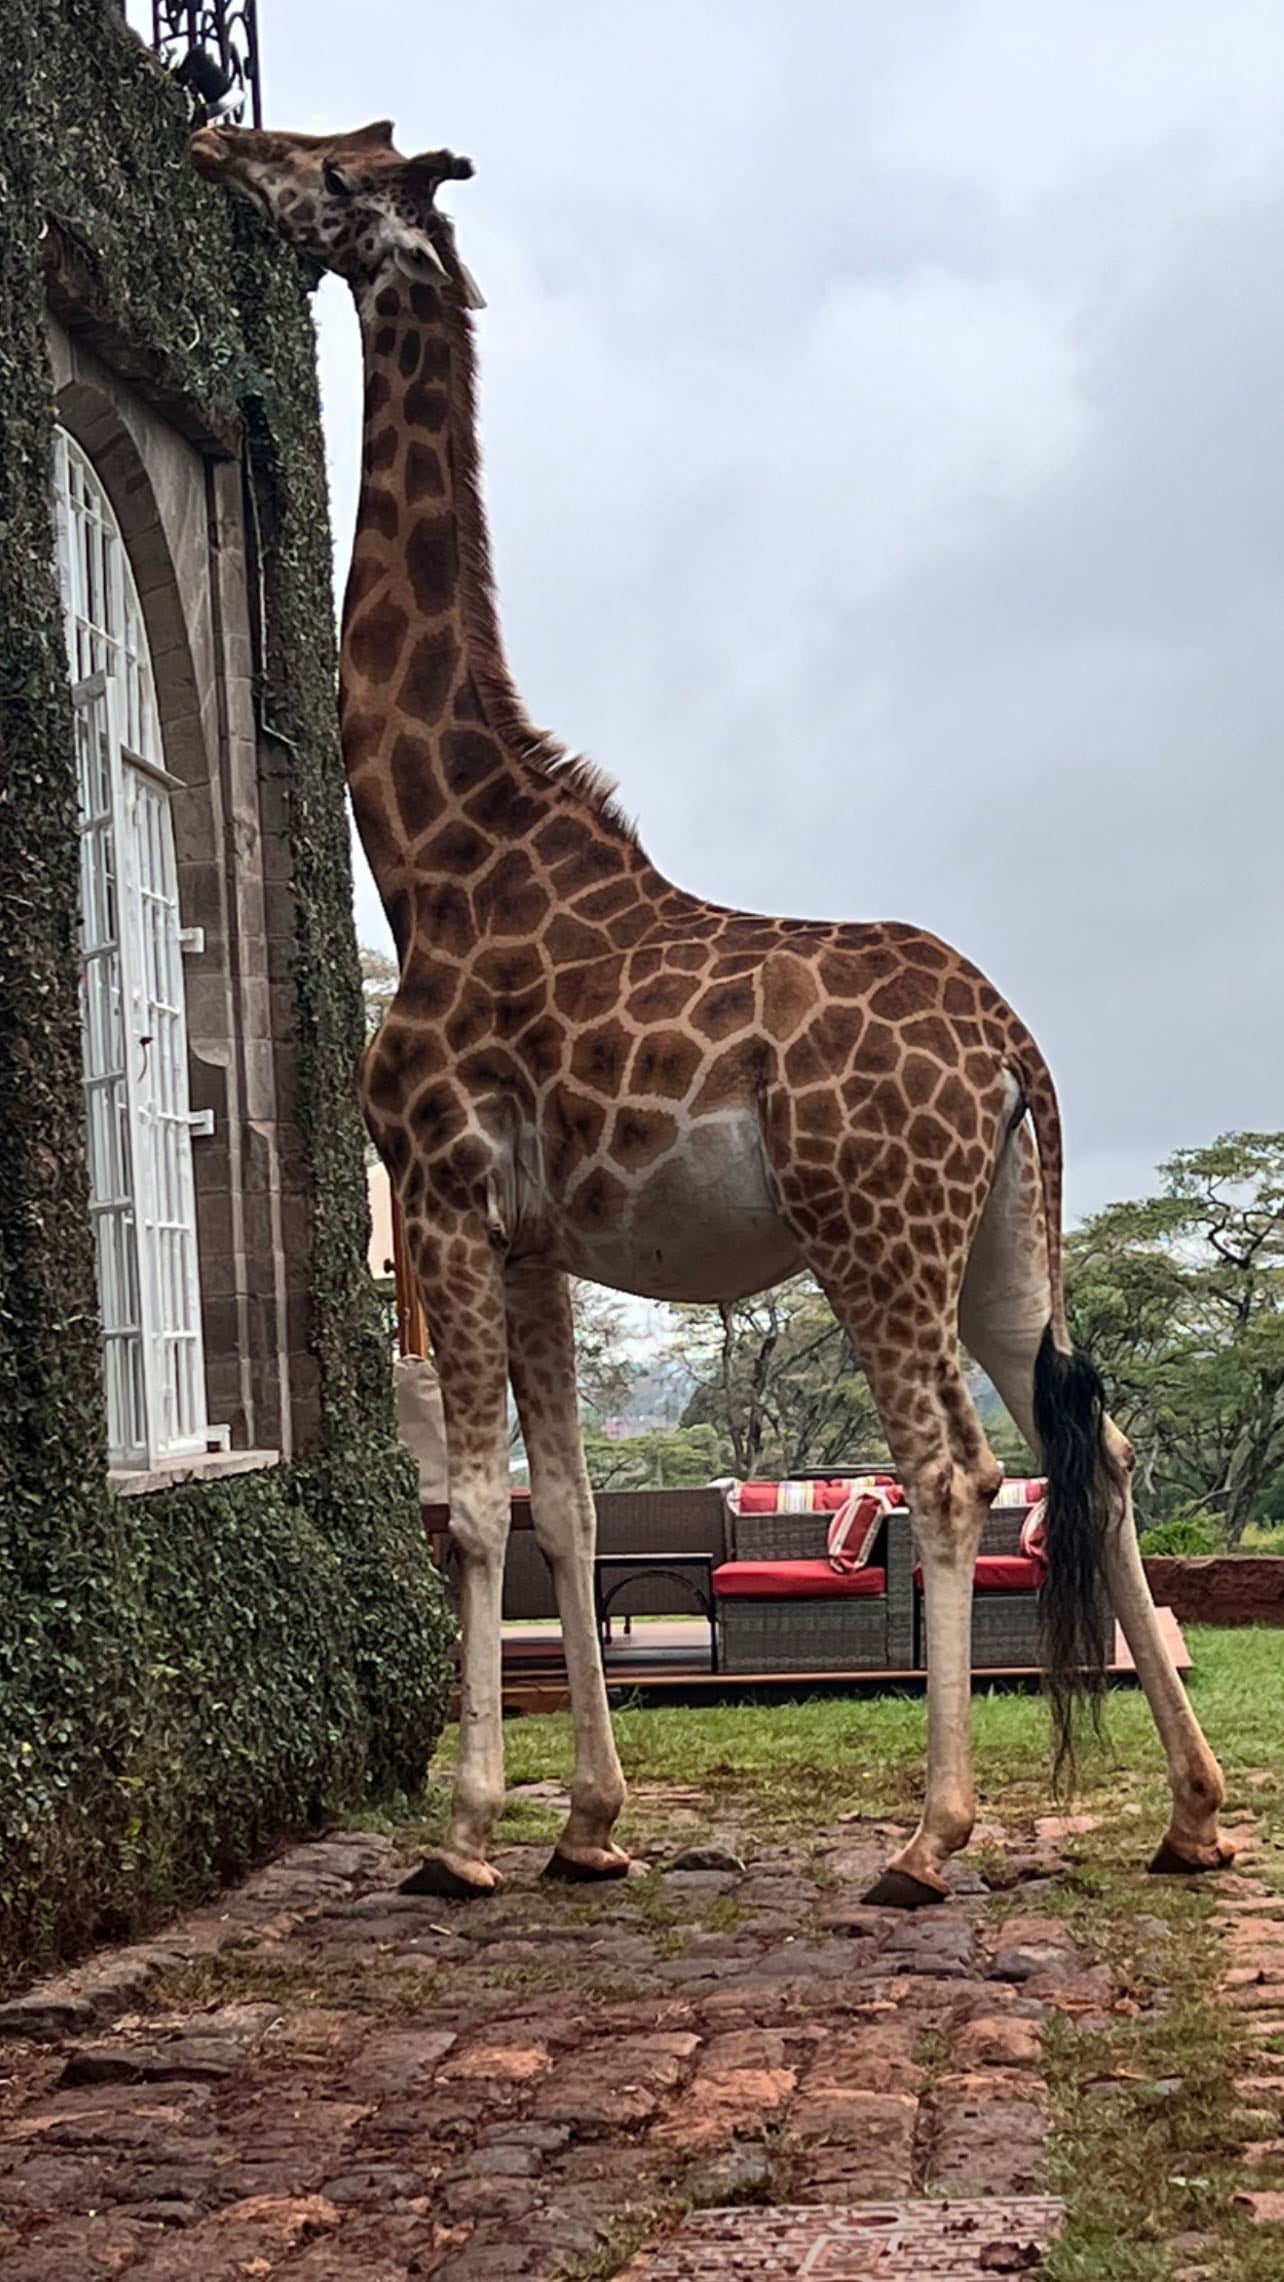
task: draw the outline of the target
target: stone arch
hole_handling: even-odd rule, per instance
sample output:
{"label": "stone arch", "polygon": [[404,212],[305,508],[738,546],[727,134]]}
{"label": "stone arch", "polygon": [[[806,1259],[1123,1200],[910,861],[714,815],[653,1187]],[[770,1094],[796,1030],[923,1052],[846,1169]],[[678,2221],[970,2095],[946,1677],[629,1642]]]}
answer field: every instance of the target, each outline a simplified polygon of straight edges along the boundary
{"label": "stone arch", "polygon": [[[207,1404],[211,1424],[229,1427],[234,1448],[291,1448],[291,1360],[287,1359],[276,1100],[276,1055],[264,952],[261,795],[252,713],[233,728],[227,710],[234,676],[248,674],[248,621],[224,625],[226,597],[244,580],[239,466],[214,461],[79,340],[55,340],[55,418],[88,458],[110,502],[130,564],[148,638],[165,768],[175,784],[171,796],[182,924],[202,931],[204,942],[184,957],[189,1089],[192,1110],[210,1114],[213,1129],[193,1144]],[[237,691],[245,715],[244,677]]]}
{"label": "stone arch", "polygon": [[[54,416],[87,454],[115,512],[138,592],[147,631],[166,766],[190,793],[212,797],[211,747],[204,722],[183,583],[162,514],[156,478],[128,421],[127,399],[80,370],[57,392]],[[193,479],[194,448],[175,431],[170,431],[175,461],[186,460],[189,484]],[[193,818],[180,815],[175,820],[189,827],[182,837],[188,839]],[[197,537],[202,556],[208,555],[205,532]]]}

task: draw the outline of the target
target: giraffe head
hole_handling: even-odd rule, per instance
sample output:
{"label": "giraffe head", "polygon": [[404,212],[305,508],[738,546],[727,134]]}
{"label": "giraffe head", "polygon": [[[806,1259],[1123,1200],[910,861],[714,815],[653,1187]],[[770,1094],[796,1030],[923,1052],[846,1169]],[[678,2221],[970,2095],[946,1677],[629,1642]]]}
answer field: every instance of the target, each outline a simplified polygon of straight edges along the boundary
{"label": "giraffe head", "polygon": [[341,135],[315,136],[205,125],[191,137],[191,158],[198,173],[252,198],[298,252],[346,278],[359,294],[393,269],[433,286],[457,281],[470,305],[480,306],[480,296],[454,253],[449,222],[435,207],[436,193],[444,181],[470,179],[473,162],[446,150],[431,150],[406,158],[394,148],[391,121],[381,121]]}

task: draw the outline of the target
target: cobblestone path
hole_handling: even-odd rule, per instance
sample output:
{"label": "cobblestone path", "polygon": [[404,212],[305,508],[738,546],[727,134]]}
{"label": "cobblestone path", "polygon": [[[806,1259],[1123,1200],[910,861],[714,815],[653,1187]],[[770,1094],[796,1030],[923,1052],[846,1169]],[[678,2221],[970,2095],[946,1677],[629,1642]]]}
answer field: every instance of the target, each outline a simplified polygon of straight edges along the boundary
{"label": "cobblestone path", "polygon": [[[156,1942],[113,1954],[0,2010],[0,2271],[8,2282],[128,2275],[132,2282],[234,2282],[280,2275],[292,2282],[401,2282],[402,2277],[484,2278],[864,2270],[840,2263],[770,2262],[766,2205],[798,2211],[927,2197],[1033,2198],[1044,2190],[1040,2032],[1051,2010],[1106,2019],[1117,1994],[1110,1968],[1081,1959],[1052,1900],[1060,1825],[984,1879],[960,1865],[956,1900],[916,1918],[871,1910],[859,1899],[896,1834],[887,1826],[847,1819],[795,1846],[753,1845],[730,1823],[714,1847],[656,1846],[648,1874],[594,1895],[536,1883],[544,1849],[501,1856],[510,1883],[493,1900],[464,1907],[399,1895],[391,1842],[354,1833],[295,1848],[218,1906],[188,1918]],[[1245,1903],[1232,1928],[1245,1958],[1233,1994],[1276,2025],[1284,2014],[1284,1924]],[[746,2254],[719,2262],[708,2215],[675,2238],[683,2212],[742,2204]],[[692,2239],[689,2264],[662,2245]]]}
{"label": "cobblestone path", "polygon": [[[1245,2183],[1238,2199],[1254,2218],[1272,2225],[1284,2222],[1284,2191],[1257,2183],[1284,2171],[1284,1895],[1254,1877],[1238,1876],[1230,1893],[1223,1893],[1216,1922],[1225,1937],[1229,1962],[1223,1976],[1222,1992],[1229,2006],[1245,2015],[1253,2054],[1251,2068],[1237,2083],[1247,2125],[1257,2132],[1244,2149]],[[1280,2266],[1284,2271],[1284,2243],[1280,2249]]]}

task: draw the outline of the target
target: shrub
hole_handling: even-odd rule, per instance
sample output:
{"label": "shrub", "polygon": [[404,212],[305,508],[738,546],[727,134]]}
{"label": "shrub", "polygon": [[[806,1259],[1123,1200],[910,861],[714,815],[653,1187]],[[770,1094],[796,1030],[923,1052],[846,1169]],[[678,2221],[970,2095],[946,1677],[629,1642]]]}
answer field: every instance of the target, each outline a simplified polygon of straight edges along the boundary
{"label": "shrub", "polygon": [[1150,1556],[1200,1557],[1214,1555],[1225,1550],[1224,1531],[1217,1517],[1200,1508],[1176,1514],[1142,1533],[1139,1540],[1142,1555]]}
{"label": "shrub", "polygon": [[1261,1556],[1284,1557],[1284,1525],[1264,1521],[1249,1525],[1238,1549],[1245,1553]]}

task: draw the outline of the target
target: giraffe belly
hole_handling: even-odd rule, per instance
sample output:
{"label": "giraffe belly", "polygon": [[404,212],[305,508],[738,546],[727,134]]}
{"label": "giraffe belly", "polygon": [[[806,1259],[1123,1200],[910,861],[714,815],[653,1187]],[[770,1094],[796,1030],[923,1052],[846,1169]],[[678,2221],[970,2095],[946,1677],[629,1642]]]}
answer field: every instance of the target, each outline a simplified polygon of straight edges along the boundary
{"label": "giraffe belly", "polygon": [[779,1282],[802,1265],[798,1242],[778,1216],[767,1185],[757,1118],[749,1114],[711,1120],[691,1133],[688,1147],[668,1158],[621,1199],[617,1190],[599,1228],[577,1214],[575,1190],[552,1215],[558,1259],[570,1272],[641,1297],[709,1303],[735,1300]]}

